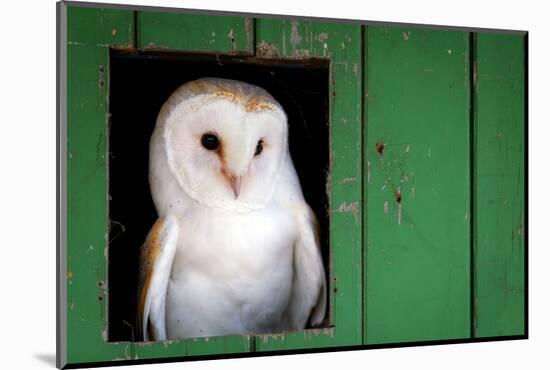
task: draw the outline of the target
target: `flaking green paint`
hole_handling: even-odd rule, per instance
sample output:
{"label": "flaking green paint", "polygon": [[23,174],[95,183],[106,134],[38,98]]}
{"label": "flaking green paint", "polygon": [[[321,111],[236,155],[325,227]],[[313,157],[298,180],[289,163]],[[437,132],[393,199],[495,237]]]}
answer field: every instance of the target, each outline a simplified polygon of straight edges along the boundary
{"label": "flaking green paint", "polygon": [[[69,6],[67,10],[67,64],[67,107],[68,111],[67,166],[67,257],[68,285],[67,292],[67,364],[75,363],[199,355],[248,352],[250,347],[250,337],[225,337],[156,343],[108,342],[106,337],[107,313],[107,256],[108,218],[107,163],[109,51],[109,47],[126,48],[132,45],[134,12],[109,9],[99,9]],[[127,32],[113,32],[113,28]]]}
{"label": "flaking green paint", "polygon": [[[524,189],[524,37],[478,34],[474,55],[470,55],[471,40],[468,33],[293,20],[253,19],[237,16],[212,16],[78,7],[70,4],[67,13],[67,308],[67,362],[72,363],[221,354],[382,343],[524,334],[524,254],[525,250]],[[107,321],[107,239],[108,231],[107,174],[109,49],[113,47],[241,54],[280,59],[324,58],[330,61],[330,144],[330,172],[326,183],[330,196],[330,328],[280,335],[219,337],[155,343],[107,342],[105,337]],[[470,84],[474,71],[469,68],[473,59],[477,67],[476,91]]]}
{"label": "flaking green paint", "polygon": [[524,37],[519,35],[479,34],[476,41],[476,92],[475,137],[476,165],[475,180],[477,224],[475,232],[476,268],[475,337],[483,337],[524,334],[525,277],[524,264],[525,247],[524,188],[525,174],[524,163],[525,153],[524,94]]}
{"label": "flaking green paint", "polygon": [[361,165],[361,137],[362,133],[361,114],[361,26],[332,23],[301,21],[288,21],[256,19],[256,49],[262,57],[296,58],[330,58],[329,89],[330,99],[329,103],[330,147],[330,174],[327,181],[330,198],[330,255],[329,298],[330,328],[276,335],[258,336],[255,348],[260,351],[360,345],[362,338],[362,272],[361,231],[362,215],[361,188],[362,184]]}
{"label": "flaking green paint", "polygon": [[218,16],[196,15],[175,13],[147,12],[139,11],[137,15],[137,23],[138,47],[142,48],[165,49],[224,53],[241,54],[252,54],[253,23],[251,18],[228,16]]}
{"label": "flaking green paint", "polygon": [[470,336],[470,273],[469,214],[470,200],[469,149],[470,126],[469,115],[469,33],[386,27],[368,27],[366,43],[367,76],[366,81],[366,136],[365,157],[367,172],[365,219],[366,248],[365,281],[365,336],[367,344],[371,344],[466,338]]}
{"label": "flaking green paint", "polygon": [[118,357],[124,358],[128,345],[106,345],[104,338],[106,330],[106,304],[105,285],[107,273],[106,244],[108,222],[107,205],[107,148],[109,53],[109,46],[128,46],[132,41],[132,12],[128,11],[73,7],[69,6],[67,10],[67,190],[67,331],[67,362],[72,363],[108,360]]}

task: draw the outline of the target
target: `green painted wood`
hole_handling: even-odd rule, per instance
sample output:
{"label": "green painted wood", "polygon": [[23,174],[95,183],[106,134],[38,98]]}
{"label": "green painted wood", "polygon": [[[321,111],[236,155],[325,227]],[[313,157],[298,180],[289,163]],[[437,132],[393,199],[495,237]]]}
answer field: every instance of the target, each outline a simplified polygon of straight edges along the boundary
{"label": "green painted wood", "polygon": [[[478,337],[524,334],[524,324],[524,134],[524,42],[521,36],[479,34],[476,47],[477,81],[473,103],[475,132],[470,132],[470,60],[468,33],[368,26],[362,41],[361,26],[335,23],[252,19],[233,17],[139,12],[137,19],[132,11],[68,7],[67,70],[68,122],[67,175],[67,351],[69,363],[249,352],[252,341],[257,351],[265,351],[460,338],[470,337],[470,308],[474,305],[474,335]],[[133,47],[221,53],[256,53],[257,57],[289,59],[330,58],[330,174],[327,183],[330,194],[330,237],[329,328],[277,335],[221,337],[152,343],[106,342],[107,239],[108,234],[107,143],[109,67],[109,47],[127,48]],[[474,222],[475,271],[470,271],[470,226]],[[470,275],[474,276],[474,302],[470,302]],[[470,147],[470,135],[474,133],[474,147]],[[471,195],[475,213],[471,216]],[[134,33],[134,19],[139,21]],[[469,177],[472,164],[474,178]]]}
{"label": "green painted wood", "polygon": [[132,46],[133,42],[133,12],[125,10],[106,9],[98,8],[86,8],[70,5],[68,8],[67,20],[68,44],[72,46],[95,46],[99,47],[120,46]]}
{"label": "green painted wood", "polygon": [[361,189],[362,181],[361,170],[361,72],[361,27],[357,25],[315,22],[287,21],[256,19],[256,51],[258,56],[266,58],[305,58],[309,57],[330,58],[330,107],[329,121],[330,127],[330,176],[327,180],[330,194],[330,239],[329,312],[330,328],[318,330],[309,330],[281,335],[265,335],[257,338],[256,347],[257,351],[327,347],[360,344],[362,339],[362,264],[361,237],[362,208]]}
{"label": "green painted wood", "polygon": [[524,37],[519,35],[509,35],[478,33],[477,38],[476,58],[475,131],[475,186],[475,193],[477,224],[475,234],[476,315],[475,336],[481,337],[524,334],[525,276],[524,266],[525,246],[524,213],[525,202],[524,189],[525,92],[524,87]]}
{"label": "green painted wood", "polygon": [[470,336],[470,254],[469,231],[470,225],[469,124],[469,46],[468,33],[368,26],[366,41],[366,98],[365,195],[366,202],[365,213],[366,256],[365,271],[365,343],[369,344],[464,338]]}
{"label": "green painted wood", "polygon": [[253,23],[251,18],[228,16],[201,15],[177,13],[145,12],[139,11],[137,15],[138,31],[138,47],[143,48],[169,49],[191,51],[218,52],[240,54],[250,54],[253,50]]}
{"label": "green painted wood", "polygon": [[250,338],[246,336],[240,337],[223,337],[207,340],[187,340],[156,343],[107,342],[106,334],[107,316],[107,283],[108,229],[107,148],[108,144],[107,131],[108,119],[109,47],[127,47],[133,44],[133,26],[134,14],[130,11],[69,6],[67,13],[67,224],[67,363],[72,364],[85,362],[153,358],[168,356],[188,356],[242,352],[248,352],[250,348]]}
{"label": "green painted wood", "polygon": [[106,329],[107,224],[107,151],[106,128],[108,121],[108,67],[109,45],[127,45],[132,43],[132,12],[127,11],[84,8],[69,6],[67,12],[67,202],[67,363],[98,361],[123,357],[127,346],[106,346],[104,341]]}

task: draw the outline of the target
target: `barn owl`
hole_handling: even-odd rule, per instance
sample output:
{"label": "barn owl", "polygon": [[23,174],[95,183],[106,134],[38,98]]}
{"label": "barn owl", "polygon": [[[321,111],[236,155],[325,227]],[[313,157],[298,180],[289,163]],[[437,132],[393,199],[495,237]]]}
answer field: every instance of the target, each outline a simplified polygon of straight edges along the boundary
{"label": "barn owl", "polygon": [[169,97],[160,110],[150,142],[149,180],[152,196],[159,218],[150,230],[141,251],[139,307],[139,318],[144,340],[159,340],[227,335],[261,334],[304,329],[307,325],[320,326],[325,316],[326,284],[315,215],[305,201],[289,151],[287,117],[281,106],[265,89],[239,81],[213,78],[203,78],[183,84]]}

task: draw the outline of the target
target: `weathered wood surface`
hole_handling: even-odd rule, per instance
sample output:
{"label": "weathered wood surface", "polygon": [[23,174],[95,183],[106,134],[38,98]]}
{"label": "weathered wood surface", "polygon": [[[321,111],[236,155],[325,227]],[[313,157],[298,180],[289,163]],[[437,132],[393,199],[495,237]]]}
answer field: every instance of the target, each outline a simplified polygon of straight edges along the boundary
{"label": "weathered wood surface", "polygon": [[361,156],[362,135],[361,114],[361,26],[332,23],[256,19],[256,51],[258,56],[299,59],[313,57],[330,59],[330,102],[330,176],[328,180],[330,196],[330,259],[331,269],[329,278],[330,324],[335,327],[276,336],[272,335],[259,336],[256,345],[258,351],[361,344],[362,337],[362,274],[361,191],[362,179]]}
{"label": "weathered wood surface", "polygon": [[[68,359],[70,363],[139,358],[153,358],[355,345],[524,334],[525,179],[524,158],[524,37],[479,33],[471,56],[468,33],[290,20],[249,19],[244,17],[210,16],[68,7],[67,72],[67,157],[67,277]],[[264,59],[289,59],[326,58],[330,60],[330,144],[330,170],[327,184],[330,197],[330,240],[329,313],[330,328],[280,335],[225,337],[156,343],[106,343],[106,297],[108,215],[107,160],[109,47],[256,55]],[[472,61],[476,64],[475,95],[471,97]]]}
{"label": "weathered wood surface", "polygon": [[250,54],[253,50],[253,20],[249,18],[232,16],[218,16],[155,12],[145,12],[139,11],[137,15],[137,44],[139,48],[161,49],[229,53],[238,54]]}
{"label": "weathered wood surface", "polygon": [[[68,278],[67,301],[68,334],[67,362],[74,363],[185,356],[245,352],[250,351],[250,338],[246,336],[225,337],[152,343],[107,342],[107,287],[108,225],[107,157],[109,114],[108,104],[109,47],[133,48],[134,12],[129,11],[86,8],[69,6],[67,13],[68,22],[67,57],[67,97],[68,141],[67,156],[67,192],[68,196],[67,223],[67,264]],[[178,16],[185,18],[184,13]]]}
{"label": "weathered wood surface", "polygon": [[106,299],[108,214],[107,209],[107,146],[109,65],[109,47],[114,45],[125,47],[132,44],[133,16],[132,11],[94,9],[68,6],[67,12],[67,220],[67,363],[88,362],[124,358],[131,348],[128,344],[116,346],[105,345],[107,318]]}
{"label": "weathered wood surface", "polygon": [[524,266],[525,246],[524,186],[525,176],[525,141],[524,41],[523,35],[477,34],[476,48],[475,141],[475,199],[477,218],[475,233],[475,274],[476,278],[475,295],[475,310],[476,316],[474,332],[476,337],[482,337],[524,334],[525,276]]}
{"label": "weathered wood surface", "polygon": [[366,183],[365,232],[366,237],[365,290],[365,342],[369,344],[465,338],[470,336],[470,199],[469,146],[470,134],[469,111],[469,46],[468,33],[368,26],[366,42],[366,116],[365,175]]}

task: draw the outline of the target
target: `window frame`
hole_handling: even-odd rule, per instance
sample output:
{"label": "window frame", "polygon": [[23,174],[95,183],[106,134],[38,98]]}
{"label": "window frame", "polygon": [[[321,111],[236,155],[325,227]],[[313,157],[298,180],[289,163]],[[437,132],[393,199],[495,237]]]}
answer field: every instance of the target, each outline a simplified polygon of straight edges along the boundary
{"label": "window frame", "polygon": [[[154,12],[107,8],[94,8],[73,4],[60,3],[61,18],[65,18],[67,40],[59,49],[65,49],[67,70],[66,87],[66,148],[60,152],[66,163],[66,208],[60,211],[66,213],[66,260],[61,262],[62,290],[67,289],[60,320],[65,322],[66,342],[61,351],[63,365],[115,361],[149,360],[173,358],[188,359],[200,356],[216,356],[249,355],[254,352],[287,351],[358,345],[362,343],[362,199],[361,50],[361,26],[307,21],[301,22],[216,15],[217,38],[212,42],[213,32],[208,31],[208,15]],[[107,337],[108,313],[108,193],[109,55],[111,49],[136,50],[152,49],[254,56],[296,61],[304,57],[326,58],[330,61],[329,112],[330,166],[327,184],[329,191],[330,246],[329,297],[330,327],[281,334],[210,337],[159,342],[109,342]],[[283,29],[288,29],[287,36],[289,46],[291,33],[301,32],[309,48],[297,50],[295,45],[286,49],[272,38]],[[184,40],[176,31],[188,27],[194,28],[194,38]],[[172,26],[159,33],[156,26],[166,22]],[[341,43],[349,44],[347,50],[340,47]]]}

